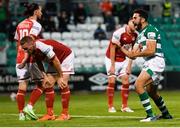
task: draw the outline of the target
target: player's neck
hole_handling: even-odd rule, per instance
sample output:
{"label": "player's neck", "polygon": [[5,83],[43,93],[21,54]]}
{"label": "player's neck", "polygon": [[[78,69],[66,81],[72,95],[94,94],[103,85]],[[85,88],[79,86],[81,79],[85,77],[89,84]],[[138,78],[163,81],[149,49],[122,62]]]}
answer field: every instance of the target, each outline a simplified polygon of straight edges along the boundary
{"label": "player's neck", "polygon": [[148,22],[144,22],[142,25],[142,29],[144,29],[148,24]]}
{"label": "player's neck", "polygon": [[33,20],[37,20],[37,17],[35,16],[30,16],[29,19]]}

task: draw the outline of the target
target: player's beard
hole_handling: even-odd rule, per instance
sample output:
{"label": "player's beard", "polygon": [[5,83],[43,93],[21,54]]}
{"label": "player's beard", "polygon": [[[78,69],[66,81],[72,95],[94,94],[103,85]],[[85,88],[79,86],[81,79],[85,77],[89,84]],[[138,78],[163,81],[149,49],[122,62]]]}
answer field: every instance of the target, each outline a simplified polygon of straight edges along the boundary
{"label": "player's beard", "polygon": [[142,26],[140,22],[139,24],[134,25],[136,26],[136,29],[137,31],[141,30]]}

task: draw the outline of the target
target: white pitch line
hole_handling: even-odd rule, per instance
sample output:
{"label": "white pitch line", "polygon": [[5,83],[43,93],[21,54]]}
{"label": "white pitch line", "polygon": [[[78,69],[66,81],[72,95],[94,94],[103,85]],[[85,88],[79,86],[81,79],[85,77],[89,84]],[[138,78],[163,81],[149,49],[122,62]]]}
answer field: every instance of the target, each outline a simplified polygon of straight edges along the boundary
{"label": "white pitch line", "polygon": [[[117,118],[124,119],[141,119],[145,117],[135,116],[107,116],[93,115],[71,115],[71,117],[80,118],[100,118],[98,119],[107,118],[116,118],[119,119]],[[14,116],[18,116],[18,114],[12,113],[0,113],[0,115],[3,115],[1,116],[5,115]],[[173,121],[175,119],[176,120],[180,120],[180,118],[174,118]],[[43,116],[43,114],[36,114],[39,116]],[[59,115],[54,115],[57,116]]]}
{"label": "white pitch line", "polygon": [[[92,115],[71,115],[71,117],[84,118],[125,118],[130,119],[128,118],[139,119],[144,117],[132,116],[106,116]],[[5,115],[14,116],[18,116],[18,114],[12,113],[0,113],[0,115],[3,115],[1,116]],[[37,114],[38,116],[42,116],[44,114]],[[57,116],[59,115],[54,115]]]}

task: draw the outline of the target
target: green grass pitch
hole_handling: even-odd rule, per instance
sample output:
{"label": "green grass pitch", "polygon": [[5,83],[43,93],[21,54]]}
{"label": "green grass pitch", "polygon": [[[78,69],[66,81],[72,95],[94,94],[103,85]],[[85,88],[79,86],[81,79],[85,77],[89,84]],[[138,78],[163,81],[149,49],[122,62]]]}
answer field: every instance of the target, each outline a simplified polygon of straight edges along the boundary
{"label": "green grass pitch", "polygon": [[[0,94],[0,127],[116,127],[146,127],[175,127],[180,126],[180,91],[162,91],[160,92],[164,99],[170,111],[174,118],[173,120],[159,120],[154,122],[142,123],[138,121],[146,116],[146,115],[137,95],[134,91],[130,91],[129,102],[129,106],[136,112],[132,113],[123,113],[120,111],[121,103],[120,93],[116,90],[114,102],[118,113],[107,113],[107,101],[105,92],[72,92],[70,104],[70,113],[72,117],[70,121],[47,121],[43,122],[33,121],[18,121],[17,107],[16,102],[11,101],[8,94]],[[40,116],[46,113],[46,109],[43,95],[36,104],[34,108],[36,109],[36,113]],[[56,115],[60,115],[61,107],[60,97],[58,93],[56,92],[54,107],[54,111]],[[156,114],[160,114],[159,111],[151,100],[153,110]],[[29,97],[27,95],[26,100],[27,101]]]}

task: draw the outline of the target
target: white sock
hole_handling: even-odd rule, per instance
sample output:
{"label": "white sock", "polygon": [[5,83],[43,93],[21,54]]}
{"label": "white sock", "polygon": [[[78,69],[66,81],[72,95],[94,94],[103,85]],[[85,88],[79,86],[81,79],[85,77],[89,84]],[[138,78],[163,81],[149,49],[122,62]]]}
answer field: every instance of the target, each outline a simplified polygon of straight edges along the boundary
{"label": "white sock", "polygon": [[24,113],[20,112],[19,115],[20,116],[24,116]]}

